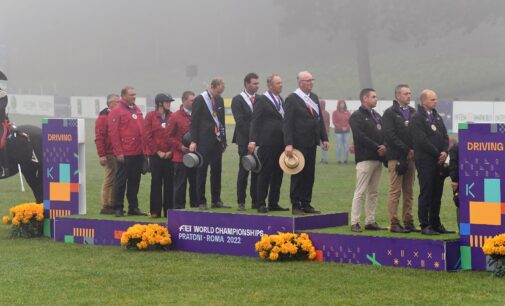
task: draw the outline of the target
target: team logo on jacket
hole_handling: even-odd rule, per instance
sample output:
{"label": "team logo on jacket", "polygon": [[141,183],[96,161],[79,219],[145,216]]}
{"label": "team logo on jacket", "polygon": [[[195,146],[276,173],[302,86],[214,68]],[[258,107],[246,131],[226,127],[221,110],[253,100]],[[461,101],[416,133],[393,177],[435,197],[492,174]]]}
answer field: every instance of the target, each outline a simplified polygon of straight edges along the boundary
{"label": "team logo on jacket", "polygon": [[136,114],[132,114],[132,117],[135,121],[137,119],[137,115]]}
{"label": "team logo on jacket", "polygon": [[164,122],[161,124],[162,128],[166,128],[166,123]]}

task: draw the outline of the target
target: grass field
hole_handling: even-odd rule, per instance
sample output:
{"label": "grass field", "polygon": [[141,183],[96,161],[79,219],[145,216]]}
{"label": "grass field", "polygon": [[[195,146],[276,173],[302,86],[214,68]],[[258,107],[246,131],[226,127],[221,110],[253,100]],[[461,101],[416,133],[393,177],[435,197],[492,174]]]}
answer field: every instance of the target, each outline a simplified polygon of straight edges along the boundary
{"label": "grass field", "polygon": [[[148,305],[258,305],[262,304],[281,305],[359,305],[363,304],[396,305],[400,304],[423,305],[429,304],[454,305],[469,304],[504,305],[502,294],[505,283],[483,272],[464,272],[444,273],[409,269],[312,262],[274,263],[262,262],[258,259],[215,255],[204,255],[184,252],[150,253],[129,252],[116,247],[73,245],[54,242],[45,238],[26,240],[8,239],[8,226],[0,225],[0,305],[81,305],[98,304],[131,305],[143,304]],[[317,165],[313,205],[324,212],[349,211],[354,187],[355,165],[336,165],[334,138],[331,144],[330,165]],[[98,164],[93,141],[93,121],[87,121],[87,203],[89,215],[96,214],[99,209],[99,190],[103,172]],[[231,144],[224,156],[222,200],[234,208],[225,211],[235,212],[235,182],[238,161],[236,146]],[[19,176],[0,181],[0,215],[6,214],[11,206],[33,200],[30,192],[20,193]],[[448,229],[458,229],[448,183],[442,206],[441,219]],[[387,174],[383,172],[377,212],[379,225],[387,225]],[[141,209],[148,210],[150,176],[143,176],[139,197]],[[285,176],[281,196],[281,205],[288,206],[289,177]],[[17,123],[37,122],[38,118],[14,117]],[[347,227],[333,230],[340,233],[351,233]],[[138,216],[135,220],[146,220]]]}

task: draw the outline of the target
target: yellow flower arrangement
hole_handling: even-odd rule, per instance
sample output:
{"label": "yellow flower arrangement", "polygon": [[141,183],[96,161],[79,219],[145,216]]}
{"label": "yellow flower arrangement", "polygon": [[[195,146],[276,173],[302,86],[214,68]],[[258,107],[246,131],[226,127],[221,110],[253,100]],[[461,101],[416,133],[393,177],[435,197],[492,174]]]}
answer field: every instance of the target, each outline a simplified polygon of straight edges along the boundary
{"label": "yellow flower arrangement", "polygon": [[29,238],[43,235],[42,234],[43,224],[42,222],[44,218],[44,209],[43,204],[29,203],[25,203],[12,207],[9,211],[9,216],[3,216],[2,221],[6,224],[12,224],[11,237],[22,237]]}
{"label": "yellow flower arrangement", "polygon": [[274,261],[297,260],[306,260],[304,259],[313,260],[316,256],[316,251],[308,235],[305,233],[299,234],[278,232],[278,235],[263,235],[260,241],[255,244],[255,249],[258,253],[260,258],[266,260]]}
{"label": "yellow flower arrangement", "polygon": [[505,277],[505,234],[501,234],[493,237],[494,238],[487,239],[482,247],[484,254],[489,256],[489,265],[492,267],[493,275],[499,277]]}
{"label": "yellow flower arrangement", "polygon": [[168,250],[172,242],[171,237],[169,233],[167,228],[161,225],[157,224],[149,224],[145,225],[139,224],[135,224],[127,229],[127,231],[122,234],[121,241],[121,245],[127,249],[144,250],[153,250],[157,249]]}

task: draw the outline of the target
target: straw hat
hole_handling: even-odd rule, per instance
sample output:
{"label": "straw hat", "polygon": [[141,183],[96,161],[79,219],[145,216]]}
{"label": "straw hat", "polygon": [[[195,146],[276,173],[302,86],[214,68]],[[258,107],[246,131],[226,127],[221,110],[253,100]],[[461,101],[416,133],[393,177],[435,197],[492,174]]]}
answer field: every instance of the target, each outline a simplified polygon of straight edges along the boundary
{"label": "straw hat", "polygon": [[261,163],[258,156],[258,151],[259,147],[255,147],[253,154],[249,154],[242,157],[241,162],[242,167],[247,171],[251,171],[255,173],[259,173],[261,171],[262,167]]}
{"label": "straw hat", "polygon": [[305,160],[303,155],[299,150],[295,149],[293,149],[292,157],[291,158],[286,156],[284,151],[280,156],[279,159],[279,164],[284,173],[291,175],[294,175],[302,171],[305,165]]}

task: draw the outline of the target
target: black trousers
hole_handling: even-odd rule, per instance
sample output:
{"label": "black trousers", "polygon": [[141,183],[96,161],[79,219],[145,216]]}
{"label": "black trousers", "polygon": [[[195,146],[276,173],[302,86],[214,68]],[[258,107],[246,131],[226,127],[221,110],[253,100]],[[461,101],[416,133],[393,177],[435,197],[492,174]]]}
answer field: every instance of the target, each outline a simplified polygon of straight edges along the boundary
{"label": "black trousers", "polygon": [[198,204],[207,204],[205,193],[207,174],[208,169],[210,165],[210,174],[211,196],[212,203],[220,202],[221,186],[222,158],[222,150],[221,145],[217,144],[212,146],[206,146],[198,147],[198,150],[203,157],[204,161],[202,167],[196,169],[197,175],[196,180],[197,186],[196,190]]}
{"label": "black trousers", "polygon": [[[247,155],[248,151],[247,146],[238,146],[239,161],[239,165],[237,177],[237,204],[245,204],[246,198],[246,193],[248,181],[249,171],[246,171],[241,165],[241,158]],[[253,208],[257,206],[257,174],[251,171],[251,175],[250,194]]]}
{"label": "black trousers", "polygon": [[134,156],[125,156],[123,162],[118,162],[118,168],[116,174],[116,185],[114,193],[114,206],[116,210],[123,210],[124,206],[124,197],[126,191],[126,197],[128,201],[128,210],[131,211],[134,209],[138,208],[138,194],[141,176],[141,168],[144,157],[141,155],[136,155]]}
{"label": "black trousers", "polygon": [[441,203],[441,199],[443,192],[443,187],[445,178],[442,178],[439,173],[438,166],[436,161],[420,161],[416,160],[416,166],[418,173],[418,177],[420,188],[420,193],[418,199],[418,215],[421,228],[424,228],[428,226],[437,227],[441,225],[440,216],[439,218]]}
{"label": "black trousers", "polygon": [[311,202],[312,196],[312,192],[315,176],[315,168],[316,152],[317,146],[310,147],[306,147],[296,148],[304,155],[305,161],[305,165],[302,171],[295,175],[291,175],[290,193],[290,197],[291,203],[293,208],[303,208],[309,206]]}
{"label": "black trousers", "polygon": [[188,168],[182,163],[176,162],[178,163],[173,163],[174,167],[174,209],[184,209],[186,204],[186,194],[187,184],[189,181],[189,189],[190,207],[198,207],[198,203],[196,193],[196,168]]}
{"label": "black trousers", "polygon": [[173,181],[174,176],[173,163],[169,160],[160,158],[157,154],[152,156],[150,156],[151,176],[150,203],[150,210],[151,214],[156,214],[161,216],[161,211],[166,218],[167,209],[174,209],[174,204]]}
{"label": "black trousers", "polygon": [[279,165],[279,157],[284,150],[284,146],[271,147],[261,146],[258,151],[258,156],[262,165],[262,169],[258,175],[257,193],[258,203],[259,206],[265,206],[267,196],[268,194],[268,205],[271,206],[279,205],[280,192],[283,176],[283,172]]}

